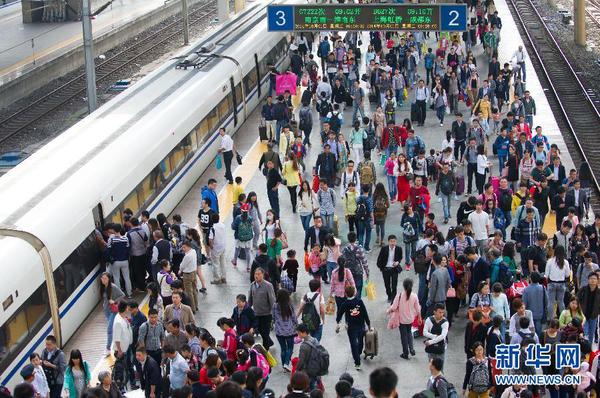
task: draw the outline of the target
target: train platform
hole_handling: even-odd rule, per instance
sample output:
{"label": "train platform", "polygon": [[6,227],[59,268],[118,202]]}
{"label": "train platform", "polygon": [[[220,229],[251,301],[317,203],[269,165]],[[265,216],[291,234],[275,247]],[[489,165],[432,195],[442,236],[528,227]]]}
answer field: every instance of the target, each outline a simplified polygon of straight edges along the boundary
{"label": "train platform", "polygon": [[[45,63],[60,56],[77,47],[82,45],[82,23],[78,21],[71,21],[51,23],[38,22],[34,23],[22,23],[21,2],[0,8],[0,24],[2,28],[2,41],[0,45],[0,86],[5,83],[36,68]],[[108,8],[95,17],[92,23],[93,34],[96,38],[104,33],[131,23],[150,12],[169,4],[164,0],[115,0]],[[95,11],[102,3],[94,2],[91,11]]]}
{"label": "train platform", "polygon": [[[415,340],[416,356],[407,361],[400,359],[400,337],[397,330],[388,330],[385,312],[387,306],[381,274],[375,265],[379,249],[373,245],[376,237],[372,236],[372,251],[368,256],[371,279],[377,287],[377,299],[366,302],[372,326],[379,331],[380,354],[372,360],[365,360],[361,371],[354,370],[347,337],[343,329],[339,334],[335,334],[335,320],[329,315],[325,321],[322,342],[331,355],[329,375],[323,378],[329,397],[340,374],[348,371],[355,379],[355,387],[368,391],[368,375],[373,369],[385,365],[395,370],[400,378],[398,388],[399,396],[409,396],[426,388],[429,372],[422,337]],[[200,297],[200,309],[196,316],[199,325],[209,330],[219,340],[223,334],[216,325],[217,318],[231,315],[237,293],[248,293],[249,277],[244,262],[240,260],[236,269],[229,262],[233,254],[233,239],[229,239],[227,250],[227,285],[209,285],[207,294]],[[262,215],[269,208],[264,177],[258,168],[258,162],[267,145],[258,141],[259,108],[234,136],[236,148],[243,156],[242,166],[234,165],[234,176],[242,176],[244,192],[257,191]],[[223,178],[224,170],[218,170],[212,165],[196,183],[173,212],[180,215],[191,226],[197,225],[197,214],[201,198],[200,190],[209,178],[217,178],[222,220],[228,229],[231,222],[232,189]],[[526,59],[527,87],[537,104],[537,114],[534,118],[534,125],[541,125],[551,142],[558,144],[566,168],[572,168],[573,164],[540,83],[530,61]],[[466,318],[462,308],[449,334],[445,374],[448,380],[460,389],[465,372],[465,356],[463,346]],[[302,269],[303,242],[304,234],[298,215],[292,213],[288,192],[281,186],[279,193],[281,208],[281,225],[288,238],[290,249],[295,249]],[[101,312],[98,308],[66,346],[66,350],[77,347],[88,351],[93,344],[99,354],[103,348],[105,328]],[[501,63],[508,62],[519,45],[523,44],[519,35],[510,33],[518,31],[504,0],[496,0],[496,5],[503,22],[502,36],[499,50]],[[415,127],[416,134],[424,139],[427,148],[440,149],[446,130],[455,118],[447,115],[445,127],[441,127],[433,111],[428,110],[424,127]],[[267,386],[275,391],[277,396],[285,391],[290,376],[279,366],[273,369]],[[400,222],[401,210],[398,203],[391,205],[386,224],[386,234],[401,235]],[[446,233],[449,227],[442,224],[442,208],[434,194],[434,186],[430,183],[429,188],[432,193],[431,211],[435,214],[440,230]],[[308,288],[309,275],[300,269],[297,293],[292,296],[295,308]],[[315,144],[308,152],[305,162],[309,167],[306,177],[310,178],[310,169],[321,149]],[[340,237],[344,243],[348,231],[339,202],[336,209],[340,220]],[[93,381],[98,372],[108,368],[113,360],[109,356],[95,363]],[[476,47],[475,54],[482,73],[487,71],[487,60],[482,53],[481,45]],[[409,117],[410,106],[406,103],[396,114],[396,121]],[[343,134],[349,130],[352,110],[344,112]],[[464,196],[452,199],[451,212],[453,217]],[[310,142],[316,144],[320,142],[318,127],[314,127]],[[411,278],[417,280],[414,270],[402,272],[399,279]],[[552,218],[547,220],[544,231],[554,234]],[[206,280],[211,281],[212,270],[207,266],[202,269]],[[279,344],[274,344],[272,352],[279,361]],[[377,180],[387,184],[379,166]],[[466,115],[470,115],[463,102],[459,109]],[[329,295],[329,286],[324,286],[324,294]],[[318,120],[318,114],[313,109],[313,119]],[[364,33],[363,42],[368,43],[368,35]],[[492,164],[497,165],[496,157],[491,157]],[[377,164],[380,158],[374,155],[373,160]]]}

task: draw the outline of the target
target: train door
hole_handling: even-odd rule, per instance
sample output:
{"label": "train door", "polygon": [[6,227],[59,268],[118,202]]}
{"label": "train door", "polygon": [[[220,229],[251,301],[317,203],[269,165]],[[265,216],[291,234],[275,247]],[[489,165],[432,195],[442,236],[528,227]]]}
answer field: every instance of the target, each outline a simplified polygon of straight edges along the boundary
{"label": "train door", "polygon": [[231,76],[230,79],[230,85],[231,93],[233,100],[233,114],[234,126],[238,126],[238,104],[240,103],[240,99],[238,98],[237,97],[235,90],[235,84],[233,76]]}
{"label": "train door", "polygon": [[101,231],[103,231],[102,230],[104,226],[104,219],[102,205],[99,203],[93,210],[93,216],[95,227]]}
{"label": "train door", "polygon": [[254,57],[255,63],[255,67],[257,78],[257,98],[261,98],[262,91],[261,88],[261,80],[259,64],[258,56],[255,52]]}

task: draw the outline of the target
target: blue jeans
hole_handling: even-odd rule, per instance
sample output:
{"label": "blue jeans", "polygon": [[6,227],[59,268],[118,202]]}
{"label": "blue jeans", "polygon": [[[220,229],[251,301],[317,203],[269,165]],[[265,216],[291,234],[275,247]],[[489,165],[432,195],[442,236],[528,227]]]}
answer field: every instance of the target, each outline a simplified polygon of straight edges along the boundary
{"label": "blue jeans", "polygon": [[324,223],[331,232],[333,232],[334,228],[334,214],[327,214],[321,213],[321,217],[322,217]]}
{"label": "blue jeans", "polygon": [[267,192],[269,201],[271,208],[277,217],[279,217],[280,213],[279,199],[278,194],[278,190],[268,189],[267,188]]}
{"label": "blue jeans", "polygon": [[310,214],[306,216],[300,216],[302,225],[305,232],[306,231],[308,230],[310,226],[310,222],[312,218],[312,214]]}
{"label": "blue jeans", "polygon": [[357,105],[355,101],[353,104],[353,111],[352,120],[353,122],[359,120],[357,119],[357,115],[359,112],[361,116],[361,120],[365,117],[364,106],[362,105]]}
{"label": "blue jeans", "polygon": [[439,120],[441,124],[443,124],[445,115],[445,111],[446,107],[445,106],[441,106],[436,108],[436,115]]}
{"label": "blue jeans", "polygon": [[364,337],[365,331],[361,328],[353,327],[355,328],[348,328],[347,332],[350,344],[353,359],[355,364],[360,364],[361,362],[360,357],[363,350],[364,344]]}
{"label": "blue jeans", "polygon": [[356,291],[356,293],[360,298],[362,294],[363,280],[363,276],[358,277],[354,278],[355,285]]}
{"label": "blue jeans", "polygon": [[326,264],[327,272],[327,279],[330,280],[331,280],[331,275],[333,270],[337,267],[337,263],[335,262],[329,262],[329,260]]}
{"label": "blue jeans", "polygon": [[594,342],[594,339],[597,327],[598,318],[593,318],[595,319],[586,319],[586,321],[584,325],[583,324],[584,329],[584,333],[587,339],[592,343]]}
{"label": "blue jeans", "polygon": [[375,225],[376,233],[376,239],[380,239],[380,241],[383,241],[385,238],[385,219],[384,221],[378,222],[377,221]]}
{"label": "blue jeans", "polygon": [[538,337],[543,336],[543,332],[542,321],[541,319],[534,319],[534,321],[535,331]]}
{"label": "blue jeans", "polygon": [[277,120],[276,125],[276,142],[279,142],[281,130],[285,126],[289,123],[287,120]]}
{"label": "blue jeans", "polygon": [[558,314],[561,314],[564,309],[564,297],[566,289],[566,283],[559,283],[549,282],[547,287],[548,301],[548,309],[547,315],[548,319],[552,319],[556,317],[554,308],[556,302],[558,309]]}
{"label": "blue jeans", "polygon": [[451,199],[450,195],[447,195],[440,192],[440,196],[442,200],[442,202],[444,217],[446,219],[450,218],[451,212],[450,207],[451,209]]}
{"label": "blue jeans", "polygon": [[388,175],[387,177],[389,194],[391,200],[395,200],[397,196],[397,177],[392,175],[393,176]]}
{"label": "blue jeans", "polygon": [[411,241],[413,242],[406,242],[404,243],[405,247],[405,258],[406,264],[409,264],[415,254],[416,250],[416,241]]}
{"label": "blue jeans", "polygon": [[107,338],[106,349],[108,350],[111,348],[113,335],[113,326],[115,315],[116,314],[112,313],[108,308],[104,310],[105,319],[106,317],[107,321]]}
{"label": "blue jeans", "polygon": [[358,236],[359,244],[367,251],[371,250],[370,249],[371,232],[372,228],[370,219],[365,221],[358,221]]}
{"label": "blue jeans", "polygon": [[507,160],[507,155],[498,155],[499,166],[500,174],[502,171],[503,167],[504,167]]}
{"label": "blue jeans", "polygon": [[318,341],[320,341],[322,337],[323,329],[323,325],[321,324],[316,330],[310,333],[310,335]]}
{"label": "blue jeans", "polygon": [[525,120],[528,125],[529,125],[532,130],[534,129],[533,122],[533,115],[529,114],[531,115],[525,115]]}
{"label": "blue jeans", "polygon": [[389,158],[392,152],[396,153],[398,148],[398,146],[393,146],[389,145],[386,149],[386,156]]}
{"label": "blue jeans", "polygon": [[395,93],[397,104],[398,106],[402,106],[403,104],[403,89],[397,89],[396,88]]}
{"label": "blue jeans", "polygon": [[281,359],[282,365],[288,365],[290,364],[293,351],[294,347],[294,340],[295,336],[280,336],[276,336],[281,348]]}

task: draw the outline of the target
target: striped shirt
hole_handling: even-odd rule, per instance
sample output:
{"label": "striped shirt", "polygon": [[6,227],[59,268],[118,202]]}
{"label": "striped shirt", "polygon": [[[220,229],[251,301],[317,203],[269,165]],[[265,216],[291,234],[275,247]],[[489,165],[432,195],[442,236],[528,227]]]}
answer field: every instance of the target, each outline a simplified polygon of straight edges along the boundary
{"label": "striped shirt", "polygon": [[161,344],[165,337],[165,332],[163,324],[159,322],[155,325],[151,325],[149,321],[141,325],[139,330],[138,343],[142,344],[149,351],[157,351],[161,349]]}
{"label": "striped shirt", "polygon": [[112,261],[127,261],[129,257],[129,250],[130,246],[128,236],[123,236],[116,234],[110,236],[107,243],[107,247],[110,257]]}

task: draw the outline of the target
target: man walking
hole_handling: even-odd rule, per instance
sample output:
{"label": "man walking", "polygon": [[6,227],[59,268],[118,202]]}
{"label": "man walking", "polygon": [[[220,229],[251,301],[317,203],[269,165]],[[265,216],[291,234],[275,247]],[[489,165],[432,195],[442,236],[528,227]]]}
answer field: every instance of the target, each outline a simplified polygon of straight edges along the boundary
{"label": "man walking", "polygon": [[426,110],[427,106],[426,105],[429,98],[430,94],[429,88],[425,86],[424,80],[420,79],[417,86],[415,90],[415,99],[414,103],[416,104],[417,116],[417,120],[418,126],[423,126],[426,118]]}
{"label": "man walking", "polygon": [[402,271],[401,267],[401,263],[403,256],[401,247],[397,245],[397,238],[394,234],[388,236],[388,245],[381,248],[377,260],[377,267],[381,270],[383,278],[388,301],[388,304],[392,302],[396,296],[397,291],[398,277],[399,273]]}
{"label": "man walking", "polygon": [[251,283],[248,299],[248,303],[254,311],[256,316],[258,327],[257,326],[258,332],[262,337],[263,345],[267,351],[273,344],[270,334],[272,319],[272,309],[275,302],[275,295],[273,285],[264,279],[264,270],[259,267],[254,272],[254,282]]}
{"label": "man walking", "polygon": [[231,170],[231,165],[234,153],[234,144],[232,139],[226,132],[225,128],[221,127],[219,130],[219,133],[222,138],[221,142],[221,146],[218,151],[223,155],[223,160],[225,164],[225,177],[228,181],[229,184],[233,184],[233,178]]}

